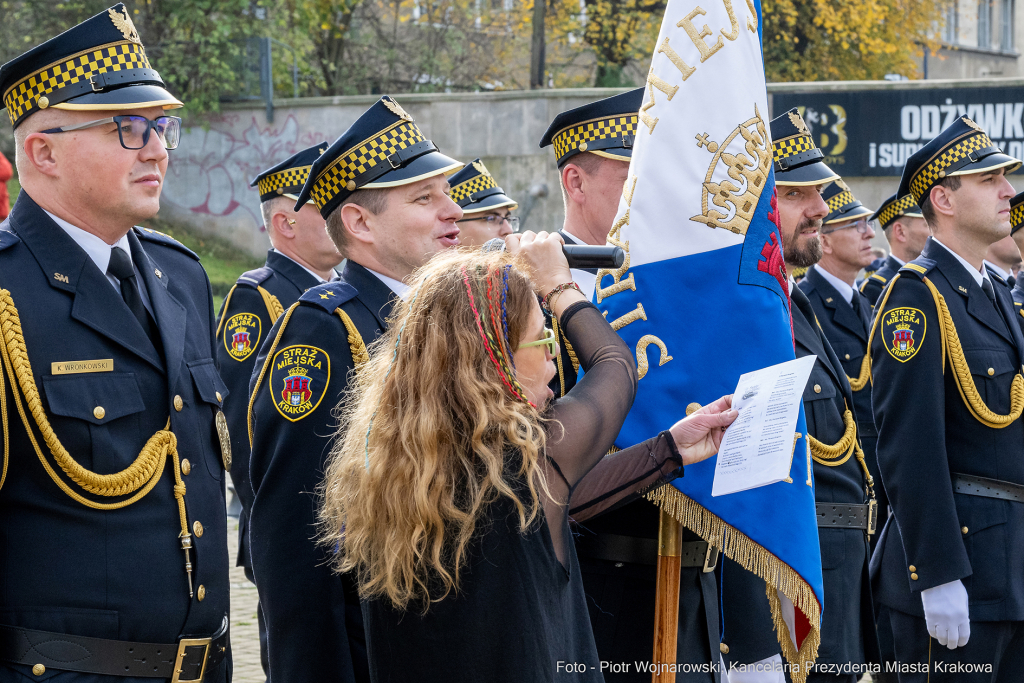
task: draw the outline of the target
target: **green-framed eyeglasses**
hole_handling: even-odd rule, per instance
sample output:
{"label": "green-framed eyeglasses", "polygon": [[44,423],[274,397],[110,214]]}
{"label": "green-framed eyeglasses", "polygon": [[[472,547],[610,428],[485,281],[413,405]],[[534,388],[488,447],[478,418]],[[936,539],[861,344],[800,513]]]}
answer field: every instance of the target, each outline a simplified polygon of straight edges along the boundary
{"label": "green-framed eyeglasses", "polygon": [[548,352],[553,356],[557,354],[558,348],[558,343],[554,331],[550,328],[544,328],[544,336],[542,339],[531,342],[521,343],[518,348],[521,349],[538,346],[548,346]]}

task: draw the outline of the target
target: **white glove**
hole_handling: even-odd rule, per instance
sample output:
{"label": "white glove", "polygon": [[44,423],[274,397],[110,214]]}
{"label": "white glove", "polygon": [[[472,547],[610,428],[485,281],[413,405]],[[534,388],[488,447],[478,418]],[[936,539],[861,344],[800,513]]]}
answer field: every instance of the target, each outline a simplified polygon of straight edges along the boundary
{"label": "white glove", "polygon": [[[784,670],[781,655],[777,654],[748,666],[730,670],[720,655],[722,669],[722,683],[785,683]],[[744,668],[748,670],[740,670]]]}
{"label": "white glove", "polygon": [[921,591],[921,596],[927,628],[930,636],[936,638],[940,645],[946,646],[950,649],[966,646],[970,637],[969,604],[967,591],[959,579],[951,582]]}

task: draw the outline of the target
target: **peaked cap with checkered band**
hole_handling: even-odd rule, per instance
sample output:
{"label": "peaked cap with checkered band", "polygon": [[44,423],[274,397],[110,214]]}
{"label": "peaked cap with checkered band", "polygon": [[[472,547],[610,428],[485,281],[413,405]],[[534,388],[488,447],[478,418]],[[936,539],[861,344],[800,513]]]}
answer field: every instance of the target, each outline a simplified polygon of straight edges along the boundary
{"label": "peaked cap with checkered band", "polygon": [[386,95],[368,109],[314,162],[296,203],[296,211],[311,198],[325,218],[356,190],[386,188],[409,184],[442,173],[448,174],[462,167],[461,163],[440,153],[436,146],[424,136],[410,115],[392,98]]}
{"label": "peaked cap with checkered band", "polygon": [[0,69],[0,96],[15,129],[31,114],[42,109],[89,110],[119,111],[152,107],[177,108],[184,105],[166,90],[160,75],[150,66],[137,31],[125,6],[119,3],[4,64]]}
{"label": "peaked cap with checkered band", "polygon": [[923,218],[923,214],[911,195],[906,195],[901,197],[896,193],[885,200],[879,209],[872,215],[871,220],[877,220],[882,229],[886,228],[901,216],[912,217],[919,217]]}
{"label": "peaked cap with checkered band", "polygon": [[1019,229],[1024,226],[1024,191],[1013,197],[1010,201],[1010,212],[1011,234],[1015,233]]}
{"label": "peaked cap with checkered band", "polygon": [[804,186],[818,185],[840,178],[823,161],[824,156],[821,150],[815,146],[810,132],[798,109],[794,108],[771,120],[770,129],[773,146],[775,180],[777,185]]}
{"label": "peaked cap with checkered band", "polygon": [[249,187],[258,187],[261,203],[279,197],[285,197],[296,200],[308,176],[313,163],[328,149],[330,143],[322,142],[309,148],[302,150],[286,160],[262,172],[252,180]]}
{"label": "peaked cap with checkered band", "polygon": [[608,158],[630,161],[637,128],[639,110],[643,99],[644,87],[607,98],[563,112],[557,115],[545,133],[540,143],[541,148],[553,145],[559,169],[573,156],[582,152],[589,152]]}
{"label": "peaked cap with checkered band", "polygon": [[451,198],[468,214],[505,207],[512,209],[516,209],[517,203],[505,194],[503,189],[498,186],[494,178],[479,158],[478,158],[450,177],[449,182],[451,189]]}
{"label": "peaked cap with checkered band", "polygon": [[984,130],[969,118],[962,116],[915,153],[909,157],[904,168],[898,192],[899,196],[910,195],[920,205],[929,195],[931,188],[947,177],[972,174],[1003,168],[1009,173],[1021,166],[1021,161],[1003,153],[1001,149],[995,146]]}
{"label": "peaked cap with checkered band", "polygon": [[830,212],[822,221],[825,225],[845,222],[865,216],[870,216],[873,212],[854,197],[849,187],[840,179],[829,185],[822,193],[822,198],[826,203]]}

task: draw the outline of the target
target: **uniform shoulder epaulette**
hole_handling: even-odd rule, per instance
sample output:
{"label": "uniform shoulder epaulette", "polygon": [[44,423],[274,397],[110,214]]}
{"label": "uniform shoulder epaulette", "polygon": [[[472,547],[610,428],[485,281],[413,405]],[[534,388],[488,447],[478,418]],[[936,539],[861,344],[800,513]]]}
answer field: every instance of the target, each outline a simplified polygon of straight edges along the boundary
{"label": "uniform shoulder epaulette", "polygon": [[16,234],[9,230],[0,230],[0,251],[12,246],[20,241],[20,239]]}
{"label": "uniform shoulder epaulette", "polygon": [[866,279],[873,279],[878,281],[883,284],[883,285],[887,283],[888,279],[882,276],[877,273],[873,273]]}
{"label": "uniform shoulder epaulette", "polygon": [[137,236],[142,239],[159,244],[173,247],[199,261],[200,257],[195,253],[184,245],[168,235],[151,229],[137,226],[134,230]]}
{"label": "uniform shoulder epaulette", "polygon": [[350,283],[338,281],[321,284],[308,290],[299,298],[299,302],[319,306],[329,313],[333,313],[340,306],[356,297],[359,293]]}
{"label": "uniform shoulder epaulette", "polygon": [[272,276],[274,272],[270,267],[265,266],[260,268],[248,271],[244,273],[237,279],[236,284],[256,288]]}
{"label": "uniform shoulder epaulette", "polygon": [[919,257],[919,258],[905,264],[900,270],[900,274],[913,274],[919,278],[923,278],[929,271],[935,267],[936,262],[930,259]]}

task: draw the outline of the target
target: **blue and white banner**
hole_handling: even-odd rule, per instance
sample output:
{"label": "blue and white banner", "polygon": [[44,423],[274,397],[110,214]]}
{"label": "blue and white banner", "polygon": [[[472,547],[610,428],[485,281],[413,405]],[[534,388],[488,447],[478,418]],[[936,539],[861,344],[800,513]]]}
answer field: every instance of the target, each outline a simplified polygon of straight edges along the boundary
{"label": "blue and white banner", "polygon": [[[649,72],[629,173],[609,241],[627,250],[627,259],[619,270],[599,271],[594,300],[629,346],[635,350],[640,379],[638,397],[616,443],[620,447],[630,446],[673,424],[693,402],[703,405],[733,391],[740,374],[794,358],[788,286],[779,228],[760,31],[760,3],[755,0],[712,0],[697,7],[694,0],[669,0]],[[711,493],[716,458],[686,468],[685,478],[651,496],[685,525],[765,580],[784,656],[794,665],[793,680],[802,683],[817,651],[823,592],[810,457],[801,409],[789,480],[713,499]]]}

